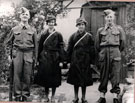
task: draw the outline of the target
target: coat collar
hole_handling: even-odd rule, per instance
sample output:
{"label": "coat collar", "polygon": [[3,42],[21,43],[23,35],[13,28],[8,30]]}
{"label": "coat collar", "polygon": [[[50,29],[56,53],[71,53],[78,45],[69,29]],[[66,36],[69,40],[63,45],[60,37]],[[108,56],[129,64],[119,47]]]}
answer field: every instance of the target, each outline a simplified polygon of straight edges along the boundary
{"label": "coat collar", "polygon": [[80,32],[78,29],[77,34],[79,35],[83,35],[87,32],[86,31]]}

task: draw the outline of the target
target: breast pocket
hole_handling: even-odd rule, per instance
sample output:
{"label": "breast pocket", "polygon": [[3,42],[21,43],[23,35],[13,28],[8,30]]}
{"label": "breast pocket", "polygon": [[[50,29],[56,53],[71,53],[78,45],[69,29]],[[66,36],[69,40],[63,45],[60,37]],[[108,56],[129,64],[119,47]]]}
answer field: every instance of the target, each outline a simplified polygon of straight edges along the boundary
{"label": "breast pocket", "polygon": [[106,41],[106,37],[107,35],[108,34],[105,33],[101,34],[101,42],[105,42]]}
{"label": "breast pocket", "polygon": [[115,42],[119,42],[119,34],[114,34],[113,32],[112,36],[113,34],[113,38]]}
{"label": "breast pocket", "polygon": [[27,40],[32,40],[33,34],[32,32],[28,32],[27,35]]}
{"label": "breast pocket", "polygon": [[21,40],[22,36],[21,38],[21,33],[20,32],[16,32],[14,33],[15,39],[16,40],[18,40],[16,41]]}

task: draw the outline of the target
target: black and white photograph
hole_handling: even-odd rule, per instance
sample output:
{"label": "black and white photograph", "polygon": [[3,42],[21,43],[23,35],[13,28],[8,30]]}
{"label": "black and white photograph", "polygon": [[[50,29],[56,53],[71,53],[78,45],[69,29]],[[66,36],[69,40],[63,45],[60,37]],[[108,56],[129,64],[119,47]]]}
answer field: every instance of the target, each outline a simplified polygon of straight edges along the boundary
{"label": "black and white photograph", "polygon": [[134,90],[135,50],[135,2],[131,1],[113,1],[109,0],[104,1],[94,0],[0,0],[0,102],[17,102],[60,103],[134,103]]}

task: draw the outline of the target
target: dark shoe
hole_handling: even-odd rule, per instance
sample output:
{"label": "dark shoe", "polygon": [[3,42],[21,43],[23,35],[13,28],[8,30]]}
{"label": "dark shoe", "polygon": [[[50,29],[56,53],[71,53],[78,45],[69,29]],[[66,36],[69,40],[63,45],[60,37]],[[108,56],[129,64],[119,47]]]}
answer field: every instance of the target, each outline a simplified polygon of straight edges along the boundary
{"label": "dark shoe", "polygon": [[106,103],[106,99],[101,97],[100,97],[98,101],[95,103]]}
{"label": "dark shoe", "polygon": [[88,103],[88,101],[83,99],[82,98],[82,103]]}
{"label": "dark shoe", "polygon": [[27,102],[28,100],[29,99],[25,96],[22,96],[22,102]]}
{"label": "dark shoe", "polygon": [[51,103],[55,103],[55,99],[51,99]]}
{"label": "dark shoe", "polygon": [[15,101],[18,102],[20,102],[21,101],[21,97],[15,97]]}
{"label": "dark shoe", "polygon": [[120,103],[118,99],[114,98],[113,101],[113,103]]}
{"label": "dark shoe", "polygon": [[79,99],[79,98],[75,100],[72,100],[72,103],[78,103]]}

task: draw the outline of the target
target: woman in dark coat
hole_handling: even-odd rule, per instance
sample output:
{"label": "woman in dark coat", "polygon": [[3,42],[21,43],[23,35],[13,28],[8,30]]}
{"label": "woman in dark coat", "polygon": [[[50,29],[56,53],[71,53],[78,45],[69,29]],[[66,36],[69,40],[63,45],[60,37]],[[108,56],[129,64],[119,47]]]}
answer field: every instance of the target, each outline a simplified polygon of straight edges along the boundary
{"label": "woman in dark coat", "polygon": [[48,96],[49,92],[49,88],[52,88],[52,95],[51,100],[53,103],[54,99],[56,88],[57,87],[61,85],[61,71],[60,66],[62,66],[63,56],[63,49],[64,51],[63,42],[63,38],[61,34],[55,30],[54,26],[56,26],[56,18],[52,16],[47,18],[46,22],[48,26],[48,29],[42,33],[39,43],[39,48],[38,52],[39,68],[36,79],[36,83],[44,87],[45,87],[45,102],[48,102],[49,100]]}
{"label": "woman in dark coat", "polygon": [[94,41],[92,39],[92,35],[85,31],[86,26],[87,22],[82,18],[78,18],[76,22],[76,26],[78,27],[78,31],[76,32],[70,37],[67,50],[68,58],[68,65],[70,69],[69,68],[69,73],[67,81],[70,84],[74,85],[75,99],[74,97],[73,103],[78,103],[79,98],[78,97],[79,86],[80,87],[82,88],[82,103],[87,103],[87,100],[85,98],[86,91],[86,87],[91,85],[93,84],[92,77],[92,70],[90,66],[91,63],[92,65],[94,54],[93,56],[94,49],[93,44],[94,46]]}

